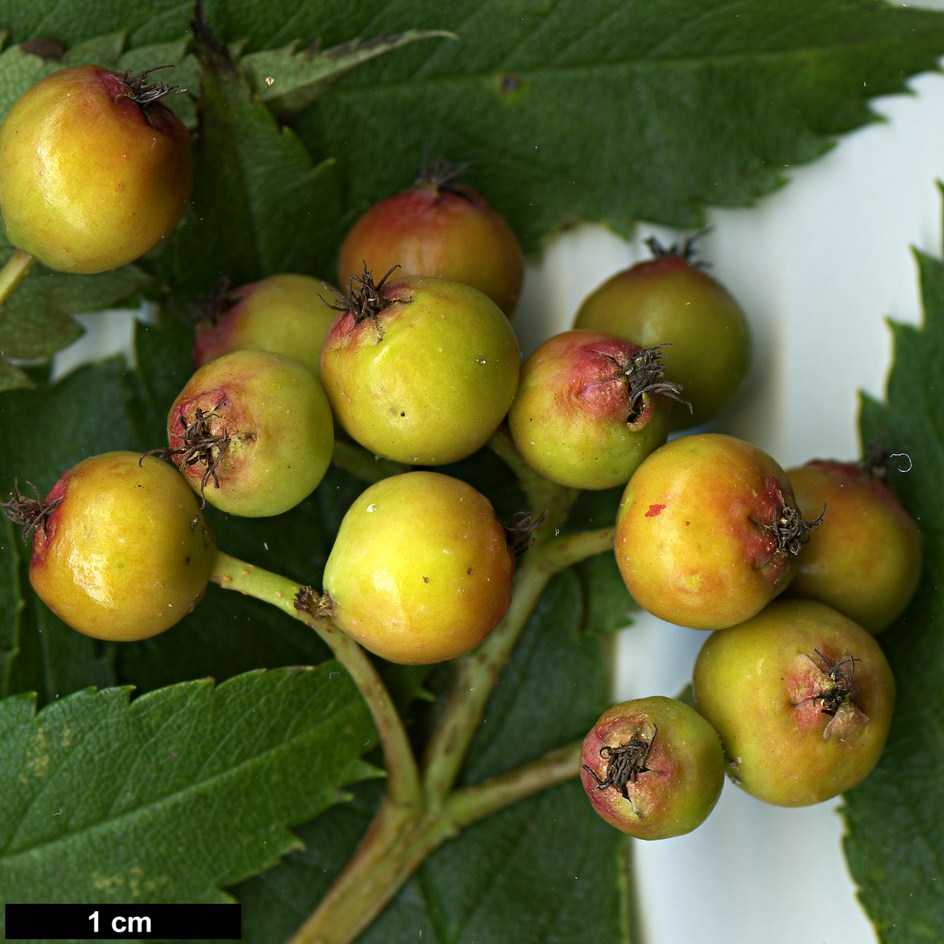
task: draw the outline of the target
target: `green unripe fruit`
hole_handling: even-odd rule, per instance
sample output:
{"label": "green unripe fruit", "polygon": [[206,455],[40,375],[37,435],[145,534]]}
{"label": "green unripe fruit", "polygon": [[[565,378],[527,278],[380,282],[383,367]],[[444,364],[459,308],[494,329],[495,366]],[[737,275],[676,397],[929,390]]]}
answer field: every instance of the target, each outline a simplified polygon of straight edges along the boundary
{"label": "green unripe fruit", "polygon": [[325,394],[315,374],[295,359],[264,351],[238,350],[209,362],[194,373],[170,407],[167,422],[168,448],[159,452],[174,460],[195,491],[213,505],[231,514],[249,517],[271,516],[286,512],[308,497],[321,481],[331,461],[334,442],[333,420]]}
{"label": "green unripe fruit", "polygon": [[192,181],[189,135],[180,120],[153,96],[161,94],[144,81],[145,76],[116,73],[97,66],[85,65],[57,71],[30,88],[14,103],[0,127],[0,208],[9,241],[54,270],[89,274],[112,269],[137,259],[173,231],[190,199]]}
{"label": "green unripe fruit", "polygon": [[377,455],[412,465],[439,465],[460,461],[482,447],[504,419],[517,390],[521,359],[515,334],[504,314],[485,294],[469,286],[436,278],[408,277],[375,285],[368,273],[340,307],[344,309],[329,331],[322,350],[320,373],[336,419],[352,438]]}
{"label": "green unripe fruit", "polygon": [[386,478],[365,490],[347,510],[325,567],[323,583],[335,624],[373,653],[396,663],[419,664],[439,662],[464,654],[480,643],[507,610],[511,597],[511,582],[514,566],[504,530],[487,499],[464,481],[440,473],[417,471]]}
{"label": "green unripe fruit", "polygon": [[517,448],[529,466],[554,483],[580,489],[603,489],[624,485],[644,458],[667,439],[669,402],[666,396],[677,396],[677,388],[665,382],[657,349],[642,350],[639,346],[600,332],[573,330],[553,336],[539,346],[524,363],[518,391],[508,415],[509,428]]}
{"label": "green unripe fruit", "polygon": [[885,744],[893,710],[895,687],[890,667],[875,638],[856,623],[819,602],[781,598],[749,621],[709,636],[696,659],[693,676],[694,704],[720,734],[732,780],[743,790],[766,803],[791,807],[816,804],[849,790],[865,778],[879,760]]}
{"label": "green unripe fruit", "polygon": [[220,356],[241,349],[263,350],[295,358],[319,375],[321,347],[336,314],[324,297],[330,294],[320,281],[306,275],[291,273],[279,273],[226,292],[205,318],[197,323],[194,342],[194,366],[198,367]]}
{"label": "green unripe fruit", "polygon": [[214,537],[194,494],[177,470],[164,462],[131,452],[111,452],[88,458],[64,473],[45,499],[46,514],[33,530],[33,551],[30,564],[30,581],[37,594],[58,617],[81,633],[103,640],[135,641],[159,634],[178,622],[198,604],[207,586],[216,552]]}
{"label": "green unripe fruit", "polygon": [[606,331],[647,348],[662,343],[672,344],[665,377],[681,386],[692,410],[673,405],[671,429],[681,429],[703,424],[723,409],[734,396],[748,372],[751,356],[751,342],[748,323],[742,308],[725,287],[692,261],[691,241],[681,250],[665,249],[653,240],[649,241],[657,257],[622,270],[605,281],[584,300],[575,316],[574,327]]}
{"label": "green unripe fruit", "polygon": [[704,718],[682,702],[661,695],[627,701],[610,708],[601,716],[583,742],[581,754],[581,781],[594,809],[605,821],[635,838],[651,840],[675,837],[692,831],[706,819],[720,796],[724,780],[724,761],[719,735]]}
{"label": "green unripe fruit", "polygon": [[872,633],[882,632],[897,619],[917,589],[922,569],[922,540],[918,526],[886,483],[860,466],[849,463],[814,461],[788,471],[799,509],[803,515],[814,515],[826,508],[822,526],[812,533],[798,560],[796,574],[789,589],[790,595],[819,600],[859,623]]}

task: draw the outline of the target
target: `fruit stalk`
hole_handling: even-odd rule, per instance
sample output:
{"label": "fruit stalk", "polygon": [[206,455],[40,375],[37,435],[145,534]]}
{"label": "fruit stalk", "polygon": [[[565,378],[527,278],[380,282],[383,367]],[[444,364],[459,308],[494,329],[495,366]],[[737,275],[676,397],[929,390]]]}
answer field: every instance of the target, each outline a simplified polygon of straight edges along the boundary
{"label": "fruit stalk", "polygon": [[400,717],[386,687],[366,653],[355,641],[339,630],[326,618],[316,618],[309,612],[296,606],[296,601],[302,587],[285,577],[244,562],[219,550],[211,577],[221,588],[236,591],[273,605],[316,631],[351,676],[367,704],[377,727],[388,776],[387,793],[392,801],[405,806],[415,805],[420,795],[419,779],[414,755]]}
{"label": "fruit stalk", "polygon": [[22,279],[27,275],[34,261],[34,257],[29,253],[19,249],[14,249],[9,258],[0,271],[0,307],[4,304]]}
{"label": "fruit stalk", "polygon": [[465,827],[511,804],[548,788],[574,779],[581,746],[576,742],[558,749],[528,764],[478,785],[454,791],[439,810],[399,806],[385,796],[357,851],[320,905],[286,944],[350,944],[379,914],[426,858],[444,842],[455,836]]}
{"label": "fruit stalk", "polygon": [[612,547],[613,528],[609,527],[554,537],[556,516],[542,526],[543,535],[522,559],[515,577],[511,606],[482,645],[465,657],[456,660],[444,712],[427,745],[424,778],[425,789],[432,802],[443,803],[458,776],[461,766],[481,721],[489,698],[523,631],[528,619],[551,578],[560,570]]}

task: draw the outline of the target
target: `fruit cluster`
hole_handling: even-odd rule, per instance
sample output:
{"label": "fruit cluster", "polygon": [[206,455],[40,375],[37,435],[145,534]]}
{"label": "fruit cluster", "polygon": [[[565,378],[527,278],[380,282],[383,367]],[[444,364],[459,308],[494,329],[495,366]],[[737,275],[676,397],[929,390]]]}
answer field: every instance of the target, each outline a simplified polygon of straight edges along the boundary
{"label": "fruit cluster", "polygon": [[[434,167],[415,185],[367,210],[340,246],[336,290],[306,275],[284,273],[213,293],[195,330],[192,375],[167,411],[167,443],[146,454],[115,452],[89,458],[65,472],[46,497],[14,491],[4,509],[32,541],[31,584],[48,606],[73,628],[96,638],[131,642],[165,631],[198,605],[219,557],[205,504],[237,516],[264,517],[288,512],[316,490],[340,444],[353,443],[397,469],[366,489],[347,510],[324,570],[322,594],[310,593],[303,604],[380,658],[409,665],[443,661],[471,652],[492,630],[511,606],[517,553],[527,553],[527,539],[499,520],[488,498],[460,478],[437,470],[502,439],[536,476],[566,490],[623,489],[612,532],[619,572],[637,605],[669,623],[710,631],[694,666],[691,702],[659,695],[627,701],[606,711],[584,741],[580,776],[594,808],[612,825],[648,840],[682,834],[701,823],[717,801],[726,770],[743,789],[769,803],[803,806],[838,794],[866,777],[883,749],[894,699],[894,680],[875,637],[899,616],[915,589],[921,565],[921,535],[884,480],[882,463],[815,462],[787,471],[754,444],[702,428],[736,396],[752,356],[747,318],[731,294],[696,262],[694,241],[666,248],[650,240],[653,257],[613,276],[585,298],[570,328],[548,339],[522,361],[513,321],[524,273],[522,251],[506,222],[450,168]],[[11,243],[55,269],[93,273],[136,259],[175,227],[190,197],[188,136],[145,79],[82,66],[57,72],[21,97],[0,129],[0,209]],[[69,128],[79,107],[122,141],[120,165],[104,168]],[[90,194],[85,179],[92,160],[108,194]],[[40,166],[39,155],[58,154],[57,164]]]}

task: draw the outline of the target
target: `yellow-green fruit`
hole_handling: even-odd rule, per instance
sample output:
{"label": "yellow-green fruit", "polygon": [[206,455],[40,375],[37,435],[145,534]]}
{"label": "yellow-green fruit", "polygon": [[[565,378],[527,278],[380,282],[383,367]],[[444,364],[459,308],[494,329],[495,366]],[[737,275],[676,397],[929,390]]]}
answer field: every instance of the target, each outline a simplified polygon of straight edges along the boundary
{"label": "yellow-green fruit", "polygon": [[289,511],[310,495],[321,481],[330,463],[334,444],[334,429],[329,403],[316,375],[298,360],[266,351],[238,350],[204,364],[189,379],[170,408],[167,421],[168,451],[195,491],[212,504],[230,514],[251,517],[273,516]]}
{"label": "yellow-green fruit", "polygon": [[102,640],[135,641],[161,633],[186,616],[202,598],[210,576],[216,551],[215,538],[192,490],[174,467],[151,456],[142,459],[138,453],[119,451],[87,458],[63,474],[45,500],[52,508],[45,524],[35,528],[29,575],[34,590],[55,614],[77,631]]}
{"label": "yellow-green fruit", "polygon": [[679,836],[692,831],[705,820],[718,801],[724,782],[724,760],[719,736],[709,723],[686,703],[663,696],[649,696],[614,705],[603,714],[583,741],[581,753],[581,782],[594,809],[607,823],[638,839],[655,840]]}
{"label": "yellow-green fruit", "polygon": [[756,614],[788,586],[796,565],[793,532],[803,533],[786,473],[773,458],[752,444],[724,434],[704,433],[679,437],[658,448],[644,460],[627,484],[617,513],[614,550],[623,581],[637,604],[665,621],[692,628],[710,630],[732,626]]}
{"label": "yellow-green fruit", "polygon": [[407,664],[435,663],[465,654],[481,642],[509,607],[514,563],[503,528],[487,498],[465,482],[440,473],[417,471],[387,478],[371,486],[358,497],[346,513],[324,571],[324,586],[336,624],[370,651],[390,661]]}
{"label": "yellow-green fruit", "polygon": [[888,735],[896,687],[888,662],[874,637],[856,623],[819,602],[782,598],[740,625],[713,633],[701,648],[693,670],[694,707],[719,731],[732,780],[750,795],[770,804],[792,807],[815,804],[847,791],[865,778],[879,760]]}
{"label": "yellow-green fruit", "polygon": [[505,418],[519,385],[520,357],[517,339],[508,319],[491,299],[471,286],[436,278],[415,276],[377,284],[370,281],[354,296],[349,310],[340,314],[327,334],[321,353],[321,377],[337,421],[353,439],[377,455],[412,465],[441,465],[462,460],[483,446]]}
{"label": "yellow-green fruit", "polygon": [[140,105],[133,99],[135,78],[88,64],[58,71],[38,82],[16,100],[0,127],[0,208],[9,241],[54,270],[91,274],[115,268],[142,256],[175,228],[189,200],[193,182],[188,132],[178,118],[158,100]]}
{"label": "yellow-green fruit", "polygon": [[916,591],[922,571],[922,538],[917,524],[884,481],[855,464],[817,460],[787,471],[801,514],[811,518],[823,513],[822,525],[812,532],[799,558],[795,577],[787,592],[793,596],[819,600],[859,623],[874,634],[884,631],[898,618]]}
{"label": "yellow-green fruit", "polygon": [[241,349],[263,350],[296,358],[317,375],[320,371],[320,351],[325,337],[337,313],[324,298],[330,298],[331,290],[318,280],[310,276],[293,273],[279,273],[239,287],[225,295],[223,312],[211,314],[210,320],[197,324],[194,342],[194,366],[198,367],[225,354]]}
{"label": "yellow-green fruit", "polygon": [[659,249],[656,257],[622,270],[603,282],[582,302],[572,326],[608,332],[647,348],[666,342],[666,379],[680,384],[690,407],[673,403],[671,429],[682,429],[700,425],[711,419],[732,400],[747,374],[751,357],[751,341],[748,323],[742,308],[724,286],[691,261],[689,254]]}

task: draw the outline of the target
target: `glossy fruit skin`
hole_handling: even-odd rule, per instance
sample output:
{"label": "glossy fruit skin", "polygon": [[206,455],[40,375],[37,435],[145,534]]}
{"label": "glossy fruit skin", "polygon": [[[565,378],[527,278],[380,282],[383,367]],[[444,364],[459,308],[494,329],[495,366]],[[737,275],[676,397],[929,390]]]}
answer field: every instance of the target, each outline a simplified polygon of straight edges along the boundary
{"label": "glossy fruit skin", "polygon": [[322,349],[321,376],[336,419],[352,438],[379,456],[413,465],[440,465],[461,460],[482,447],[504,419],[517,391],[521,359],[514,331],[498,307],[479,290],[456,282],[418,276],[401,278],[383,285],[383,294],[390,304],[376,316],[357,321],[350,311],[340,314],[330,329]]}
{"label": "glossy fruit skin", "polygon": [[787,470],[801,514],[810,518],[826,508],[823,524],[812,534],[797,563],[796,575],[789,589],[789,595],[819,600],[859,623],[874,635],[885,630],[898,618],[917,589],[922,569],[922,539],[919,527],[887,484],[856,464],[814,459],[802,466]]}
{"label": "glossy fruit skin", "polygon": [[641,347],[601,332],[573,330],[554,335],[541,344],[524,362],[517,394],[508,414],[509,429],[519,452],[530,466],[552,482],[577,489],[604,489],[624,485],[643,459],[666,440],[668,430],[669,400],[659,395],[643,394],[635,408],[631,404],[631,386],[623,367],[642,352]]}
{"label": "glossy fruit skin", "polygon": [[670,429],[676,430],[699,426],[713,418],[732,400],[747,375],[751,359],[751,341],[748,321],[739,303],[722,284],[679,253],[670,253],[629,266],[603,282],[582,302],[574,318],[573,327],[605,331],[647,347],[667,342],[666,378],[680,384],[693,410],[673,403]]}
{"label": "glossy fruit skin", "polygon": [[[232,514],[247,517],[265,517],[287,512],[309,496],[321,481],[330,463],[334,442],[333,422],[328,401],[316,376],[298,360],[264,351],[238,350],[205,364],[192,375],[169,409],[167,424],[169,450],[178,450],[172,457],[193,489],[215,507]],[[206,462],[187,463],[184,426],[192,422],[199,408],[207,418],[212,435],[230,437],[216,468],[218,489],[212,478],[205,480]]]}
{"label": "glossy fruit skin", "polygon": [[188,615],[202,598],[211,573],[216,551],[214,535],[191,489],[175,468],[153,457],[142,458],[138,453],[117,451],[87,458],[64,473],[47,496],[47,503],[62,500],[50,513],[46,527],[35,528],[29,572],[31,585],[40,598],[64,622],[85,635],[108,641],[137,641],[163,632]]}
{"label": "glossy fruit skin", "polygon": [[[594,810],[609,824],[638,839],[653,840],[675,837],[691,832],[705,820],[716,804],[723,786],[725,771],[721,742],[717,733],[704,718],[683,702],[663,696],[649,696],[620,703],[604,712],[585,739],[581,750],[581,782]],[[627,798],[615,784],[605,785],[609,759],[600,753],[634,743],[649,745],[641,771],[626,786]]]}
{"label": "glossy fruit skin", "polygon": [[342,287],[347,285],[351,273],[360,274],[365,266],[378,276],[399,264],[403,275],[431,276],[471,285],[486,294],[509,316],[514,312],[521,290],[524,273],[523,253],[517,238],[502,216],[493,209],[486,199],[470,187],[453,185],[445,188],[433,183],[422,183],[374,204],[358,219],[342,241],[338,261],[338,281]]}
{"label": "glossy fruit skin", "polygon": [[325,567],[323,582],[336,624],[370,651],[390,661],[405,664],[426,664],[451,659],[470,651],[482,641],[509,607],[514,563],[503,528],[487,498],[465,482],[438,472],[414,471],[386,478],[366,489],[347,510]]}
{"label": "glossy fruit skin", "polygon": [[[693,674],[694,705],[721,735],[729,772],[735,783],[754,797],[774,805],[793,807],[815,804],[845,792],[865,778],[879,760],[886,741],[894,705],[895,682],[885,656],[873,636],[857,624],[819,602],[782,598],[744,624],[710,635],[696,658]],[[823,698],[835,685],[820,654],[832,665],[855,658],[852,699],[844,699],[833,715],[825,713]]]}
{"label": "glossy fruit skin", "polygon": [[679,437],[654,451],[637,469],[624,491],[617,514],[614,549],[622,578],[637,604],[665,621],[696,629],[724,629],[755,615],[788,586],[795,570],[795,556],[783,547],[771,527],[796,507],[786,472],[766,453],[746,441],[725,434],[705,433]]}
{"label": "glossy fruit skin", "polygon": [[263,350],[295,358],[315,373],[320,374],[320,350],[329,329],[337,314],[329,303],[331,293],[319,280],[303,274],[279,273],[239,287],[227,293],[227,309],[213,320],[198,323],[195,331],[193,361],[195,368],[232,351],[243,349]]}
{"label": "glossy fruit skin", "polygon": [[139,104],[124,96],[123,75],[96,66],[84,65],[57,71],[31,87],[14,103],[0,128],[0,207],[9,241],[54,270],[87,274],[112,269],[137,259],[173,231],[189,201],[193,181],[189,136],[181,121],[160,101],[147,105],[147,119]]}

